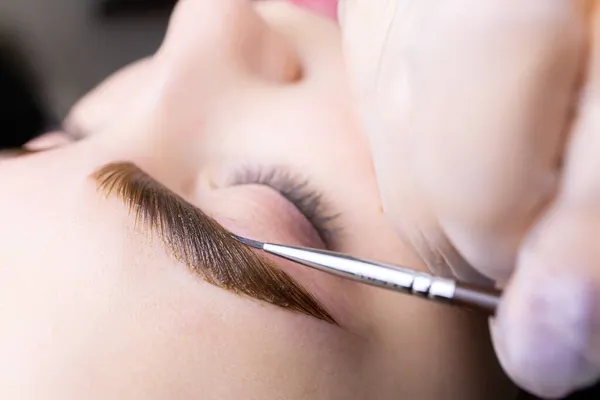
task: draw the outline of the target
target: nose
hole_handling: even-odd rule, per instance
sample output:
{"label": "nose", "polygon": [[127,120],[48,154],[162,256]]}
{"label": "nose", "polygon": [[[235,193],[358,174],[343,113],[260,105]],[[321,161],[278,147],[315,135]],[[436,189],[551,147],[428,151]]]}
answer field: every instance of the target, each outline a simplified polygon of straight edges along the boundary
{"label": "nose", "polygon": [[287,42],[285,37],[259,15],[251,0],[180,0],[173,14],[167,35],[159,53],[166,60],[175,65],[184,63],[196,71],[196,79],[201,78],[200,73],[205,72],[204,83],[226,78],[233,79],[235,74],[242,74],[276,83],[289,83],[298,80],[301,76],[300,62],[291,45]]}
{"label": "nose", "polygon": [[148,86],[153,87],[147,100],[150,106],[146,118],[137,118],[145,121],[137,131],[136,139],[128,141],[140,151],[151,155],[161,166],[160,175],[176,176],[180,182],[189,178],[187,173],[197,169],[204,137],[213,115],[219,115],[228,108],[228,102],[241,91],[264,84],[287,85],[301,78],[301,64],[292,44],[286,40],[286,36],[263,18],[250,0],[180,0],[173,13],[164,42],[152,61],[154,72]]}

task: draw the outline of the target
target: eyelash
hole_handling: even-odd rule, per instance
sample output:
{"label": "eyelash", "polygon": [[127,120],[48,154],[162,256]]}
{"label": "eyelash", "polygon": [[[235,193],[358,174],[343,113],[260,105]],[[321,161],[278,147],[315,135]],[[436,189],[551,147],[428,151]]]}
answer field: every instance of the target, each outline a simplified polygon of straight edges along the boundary
{"label": "eyelash", "polygon": [[331,226],[333,221],[338,218],[339,213],[332,213],[329,206],[321,193],[310,187],[309,181],[304,177],[297,175],[282,167],[250,167],[246,166],[236,172],[234,181],[236,185],[246,185],[255,184],[267,186],[275,190],[295,206],[303,215],[314,228],[327,248],[331,248],[333,239],[336,235],[337,228]]}

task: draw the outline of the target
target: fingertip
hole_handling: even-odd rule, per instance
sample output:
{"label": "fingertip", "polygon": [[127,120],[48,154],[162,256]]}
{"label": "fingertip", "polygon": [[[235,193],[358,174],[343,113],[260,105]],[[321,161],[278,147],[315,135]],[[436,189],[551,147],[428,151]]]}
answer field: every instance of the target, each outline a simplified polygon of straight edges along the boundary
{"label": "fingertip", "polygon": [[543,264],[536,254],[528,254],[521,257],[518,270],[506,290],[496,317],[490,324],[492,338],[500,363],[513,381],[527,391],[543,398],[552,399],[564,397],[573,391],[593,383],[598,371],[590,357],[590,338],[592,334],[593,289],[590,281],[579,275],[566,275]]}

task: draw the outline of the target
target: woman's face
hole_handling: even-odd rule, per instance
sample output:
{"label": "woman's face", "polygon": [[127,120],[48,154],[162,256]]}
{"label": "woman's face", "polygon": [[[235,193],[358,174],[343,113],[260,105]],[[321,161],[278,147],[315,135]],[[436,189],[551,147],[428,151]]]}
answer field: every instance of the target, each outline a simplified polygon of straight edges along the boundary
{"label": "woman's face", "polygon": [[65,125],[81,139],[64,141],[60,135],[30,145],[49,150],[0,162],[0,397],[26,399],[396,399],[507,399],[512,390],[496,364],[486,334],[486,321],[478,316],[350,282],[280,260],[258,261],[227,240],[205,214],[230,231],[255,239],[329,249],[424,269],[416,253],[396,237],[383,218],[370,158],[356,121],[343,62],[338,26],[324,17],[280,1],[182,0],[174,13],[167,36],[157,54],[118,73],[76,105]]}

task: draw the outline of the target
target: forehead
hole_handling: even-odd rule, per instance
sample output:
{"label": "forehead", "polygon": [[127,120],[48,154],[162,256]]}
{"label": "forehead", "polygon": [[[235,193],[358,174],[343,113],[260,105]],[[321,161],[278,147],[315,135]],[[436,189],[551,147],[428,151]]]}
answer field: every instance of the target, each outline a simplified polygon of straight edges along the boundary
{"label": "forehead", "polygon": [[[286,393],[286,398],[301,398],[305,387],[318,381],[323,385],[333,385],[330,376],[341,376],[352,382],[360,345],[352,338],[310,322],[305,318],[220,290],[194,277],[148,238],[131,232],[129,215],[119,202],[104,199],[85,178],[94,162],[84,162],[93,155],[80,156],[76,151],[65,149],[9,162],[0,169],[0,187],[7,188],[0,200],[0,304],[20,304],[17,311],[24,314],[10,328],[14,330],[25,329],[27,340],[12,345],[34,346],[38,343],[52,343],[45,356],[66,361],[77,346],[73,338],[93,341],[100,337],[102,352],[86,342],[83,358],[90,368],[101,364],[121,376],[129,376],[137,361],[142,360],[148,373],[156,374],[158,381],[173,372],[175,380],[184,377],[200,384],[202,394],[227,392],[214,398],[239,398],[240,394],[256,393],[257,399],[268,393]],[[30,329],[37,324],[54,327],[49,337],[46,329]],[[346,397],[352,393],[347,384],[337,385]],[[70,373],[65,367],[56,371],[65,377]],[[354,391],[363,386],[356,383]]]}

